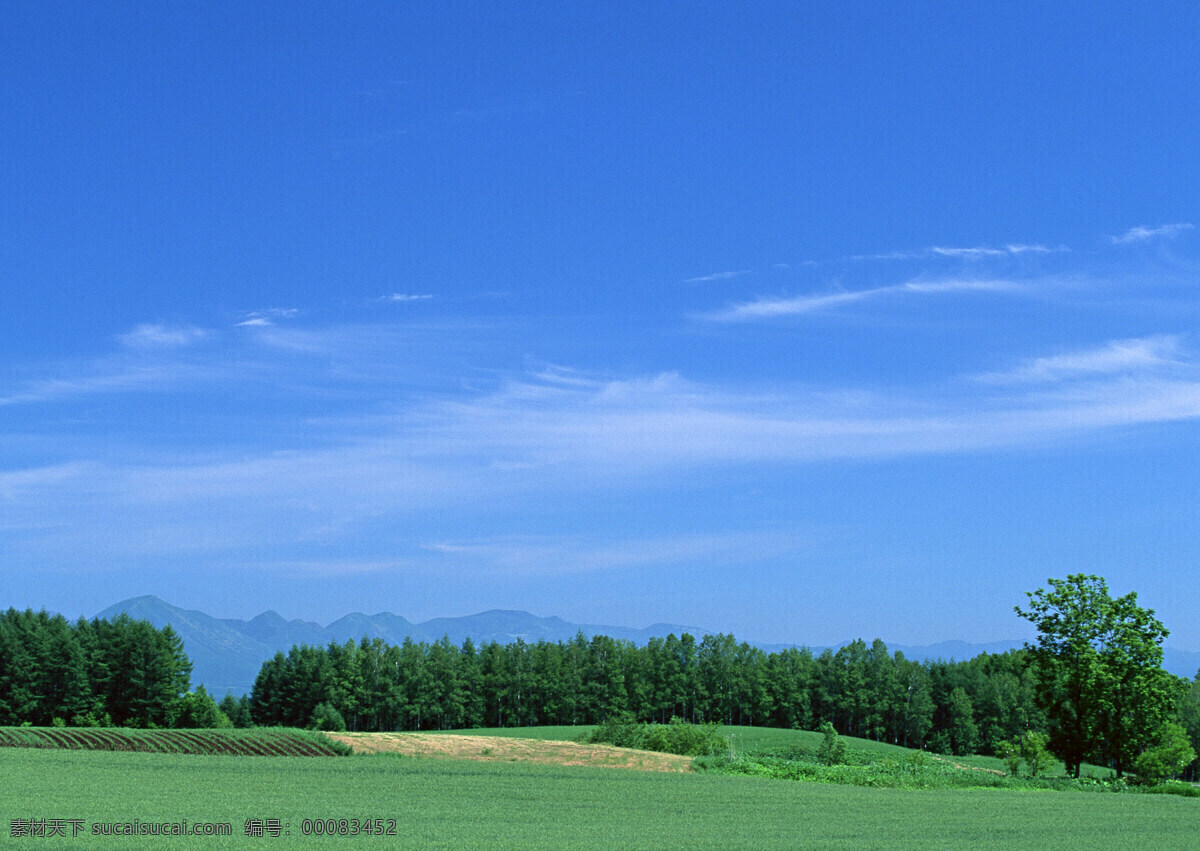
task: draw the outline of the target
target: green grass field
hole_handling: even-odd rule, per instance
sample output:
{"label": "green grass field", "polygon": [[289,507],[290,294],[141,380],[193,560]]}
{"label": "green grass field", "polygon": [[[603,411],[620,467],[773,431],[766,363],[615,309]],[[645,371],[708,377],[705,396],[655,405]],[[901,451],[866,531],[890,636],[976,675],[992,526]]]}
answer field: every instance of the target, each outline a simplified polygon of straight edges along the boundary
{"label": "green grass field", "polygon": [[[659,774],[607,769],[362,756],[347,758],[248,758],[13,748],[0,752],[5,783],[0,784],[1,846],[97,848],[161,847],[220,848],[312,846],[344,848],[366,844],[413,847],[558,848],[1012,847],[1023,848],[1196,848],[1199,811],[1194,801],[1166,796],[1101,795],[973,790],[914,791],[852,787],[705,774]],[[202,836],[140,842],[89,835],[93,822],[178,821],[229,821],[234,835],[227,838]],[[304,819],[395,819],[396,837],[301,837]],[[74,839],[15,839],[9,834],[12,819],[81,818],[88,834]],[[279,819],[291,836],[259,839],[244,836],[245,820]]]}
{"label": "green grass field", "polygon": [[[820,732],[760,727],[720,726],[720,734],[730,737],[733,750],[738,753],[750,753],[776,750],[796,746],[815,751],[820,745],[824,735]],[[549,740],[583,741],[595,727],[590,725],[511,728],[482,728],[442,731],[445,735],[460,734],[529,738]],[[845,736],[844,740],[848,748],[862,753],[899,759],[911,753],[910,749],[892,744]],[[1004,771],[1007,767],[998,757],[971,755],[951,758],[954,762],[972,767]],[[1101,778],[1112,777],[1113,771],[1107,768],[1085,765],[1082,772],[1085,776]],[[1064,765],[1059,762],[1050,767],[1049,774],[1063,774]]]}

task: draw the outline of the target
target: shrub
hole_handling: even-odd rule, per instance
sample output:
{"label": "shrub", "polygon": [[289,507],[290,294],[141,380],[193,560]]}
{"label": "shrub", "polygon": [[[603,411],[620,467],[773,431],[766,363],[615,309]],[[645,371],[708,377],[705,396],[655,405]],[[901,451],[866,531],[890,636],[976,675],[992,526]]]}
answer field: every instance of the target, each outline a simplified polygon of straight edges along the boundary
{"label": "shrub", "polygon": [[620,747],[643,749],[647,725],[637,723],[629,714],[614,714],[607,717],[587,738],[588,743],[607,744]]}
{"label": "shrub", "polygon": [[999,742],[995,747],[995,752],[998,757],[1004,761],[1009,771],[1011,776],[1017,776],[1019,772],[1021,757],[1021,747],[1015,739],[1011,741],[1007,740]]}
{"label": "shrub", "polygon": [[846,746],[831,723],[827,721],[820,726],[820,732],[824,733],[824,738],[818,750],[817,756],[819,761],[827,765],[843,764],[846,760]]}
{"label": "shrub", "polygon": [[71,720],[71,726],[82,727],[110,727],[114,726],[111,718],[107,712],[101,712],[98,717],[92,710],[88,712],[74,716]]}
{"label": "shrub", "polygon": [[691,724],[677,717],[673,717],[668,725],[659,724],[649,725],[644,734],[642,747],[645,749],[687,756],[711,756],[725,752],[728,748],[728,740],[719,733],[717,725],[713,723],[699,725]]}
{"label": "shrub", "polygon": [[718,726],[712,723],[696,725],[674,716],[669,724],[643,724],[633,721],[629,715],[611,716],[585,739],[591,743],[600,743],[688,756],[700,756],[721,754],[728,750],[728,740],[718,732]]}
{"label": "shrub", "polygon": [[322,702],[314,708],[310,726],[315,730],[339,732],[346,730],[345,720],[339,710],[327,702]]}
{"label": "shrub", "polygon": [[1027,732],[1021,744],[1021,755],[1025,760],[1031,777],[1036,778],[1053,765],[1055,760],[1054,756],[1048,749],[1048,734],[1037,732]]}
{"label": "shrub", "polygon": [[184,695],[178,702],[178,713],[174,726],[181,728],[227,728],[232,726],[230,720],[218,707],[216,703],[201,684],[195,691]]}
{"label": "shrub", "polygon": [[1136,772],[1146,783],[1160,783],[1180,773],[1196,758],[1196,754],[1189,741],[1185,730],[1179,725],[1172,722],[1165,722],[1156,735],[1156,744],[1139,755],[1134,766]]}

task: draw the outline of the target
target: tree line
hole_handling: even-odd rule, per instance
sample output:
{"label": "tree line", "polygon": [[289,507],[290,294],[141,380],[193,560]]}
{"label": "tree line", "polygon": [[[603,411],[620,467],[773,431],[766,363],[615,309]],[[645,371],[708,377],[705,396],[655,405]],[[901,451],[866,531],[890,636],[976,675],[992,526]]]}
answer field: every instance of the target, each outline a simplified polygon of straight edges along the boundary
{"label": "tree line", "polygon": [[768,652],[726,634],[653,638],[644,646],[602,635],[557,642],[453,643],[448,639],[390,645],[377,638],[318,647],[299,645],[264,662],[249,696],[226,695],[219,705],[200,687],[189,693],[191,666],[177,632],[126,616],[71,623],[60,616],[10,609],[0,615],[0,725],[188,727],[271,725],[376,731],[598,724],[614,719],[666,723],[675,718],[691,722],[815,729],[827,723],[839,734],[955,754],[1004,754],[1026,745],[1031,732],[1045,737],[1074,774],[1083,761],[1142,771],[1137,760],[1169,767],[1186,764],[1200,748],[1200,672],[1192,683],[1163,671],[1161,645],[1167,629],[1130,594],[1113,600],[1101,578],[1075,574],[1029,594],[1029,608],[1016,610],[1038,628],[1039,642],[1024,649],[954,661],[916,661],[863,639],[817,654],[801,647]]}
{"label": "tree line", "polygon": [[1015,609],[1038,628],[1038,644],[1001,654],[983,654],[964,661],[913,661],[879,641],[855,641],[833,652],[792,648],[770,653],[726,634],[653,638],[644,647],[606,636],[577,636],[569,642],[454,644],[448,639],[389,645],[378,639],[319,647],[299,646],[264,663],[248,699],[254,723],[376,731],[518,726],[600,724],[616,716],[639,722],[686,721],[812,729],[826,723],[841,734],[952,754],[1001,754],[1028,748],[1031,732],[1045,739],[1076,777],[1084,760],[1126,771],[1138,768],[1138,759],[1196,772],[1194,748],[1200,749],[1200,672],[1192,683],[1163,671],[1161,645],[1168,631],[1131,593],[1113,600],[1103,579],[1079,573],[1030,594],[1028,610]]}
{"label": "tree line", "polygon": [[254,723],[296,726],[330,723],[358,731],[428,730],[479,727],[598,724],[619,715],[635,721],[667,723],[673,716],[692,722],[813,729],[826,720],[841,734],[954,753],[989,752],[995,744],[1030,729],[1045,729],[1046,717],[1036,704],[1036,679],[1026,650],[981,655],[965,662],[918,662],[890,652],[882,641],[855,641],[834,652],[791,648],[769,653],[727,634],[654,638],[643,646],[601,635],[588,639],[581,632],[570,642],[490,642],[478,647],[468,638],[458,647],[447,638],[431,643],[408,640],[392,646],[377,638],[318,647],[302,645],[277,654],[262,667],[249,698]]}
{"label": "tree line", "polygon": [[201,690],[189,695],[191,663],[184,652],[182,639],[168,626],[158,630],[145,620],[135,620],[124,614],[110,620],[81,620],[71,623],[60,615],[10,609],[0,615],[0,725],[134,726],[139,727],[202,726],[215,717],[216,704]]}

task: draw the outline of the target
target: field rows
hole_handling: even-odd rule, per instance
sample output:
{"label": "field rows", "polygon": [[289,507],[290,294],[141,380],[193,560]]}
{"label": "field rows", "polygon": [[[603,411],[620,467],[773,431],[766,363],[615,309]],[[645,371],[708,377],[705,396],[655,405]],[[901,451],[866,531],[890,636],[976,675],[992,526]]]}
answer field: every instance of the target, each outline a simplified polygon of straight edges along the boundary
{"label": "field rows", "polygon": [[194,755],[280,756],[316,757],[341,755],[343,750],[323,736],[305,731],[270,729],[245,731],[223,730],[151,730],[116,728],[56,728],[0,727],[0,747],[79,750],[92,750]]}

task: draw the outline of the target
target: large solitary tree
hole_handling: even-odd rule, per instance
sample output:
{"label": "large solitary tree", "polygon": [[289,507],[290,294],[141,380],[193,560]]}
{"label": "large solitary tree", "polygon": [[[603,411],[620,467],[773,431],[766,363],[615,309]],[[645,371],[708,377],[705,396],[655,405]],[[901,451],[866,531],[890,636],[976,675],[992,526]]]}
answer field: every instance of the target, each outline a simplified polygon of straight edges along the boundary
{"label": "large solitary tree", "polygon": [[1120,773],[1129,768],[1172,714],[1182,682],[1162,669],[1162,642],[1169,633],[1152,611],[1138,606],[1135,592],[1113,600],[1103,577],[1075,573],[1064,579],[1048,579],[1050,588],[1029,592],[1029,608],[1016,607],[1016,613],[1032,622],[1038,630],[1038,644],[1030,647],[1039,677],[1038,699],[1050,722],[1051,746],[1076,778],[1085,759],[1108,762]]}

